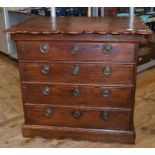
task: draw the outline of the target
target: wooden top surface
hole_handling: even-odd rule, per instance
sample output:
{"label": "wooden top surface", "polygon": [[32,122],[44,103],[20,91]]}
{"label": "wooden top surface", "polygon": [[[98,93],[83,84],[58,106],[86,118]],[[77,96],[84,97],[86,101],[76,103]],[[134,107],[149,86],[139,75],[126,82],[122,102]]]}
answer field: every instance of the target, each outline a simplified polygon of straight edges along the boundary
{"label": "wooden top surface", "polygon": [[5,32],[13,34],[14,33],[20,33],[41,34],[61,33],[76,34],[86,33],[107,34],[148,34],[152,33],[150,29],[141,21],[139,17],[135,17],[134,20],[133,24],[130,23],[130,18],[128,17],[60,17],[54,18],[42,16],[37,16],[35,17],[31,17],[27,20],[4,31]]}

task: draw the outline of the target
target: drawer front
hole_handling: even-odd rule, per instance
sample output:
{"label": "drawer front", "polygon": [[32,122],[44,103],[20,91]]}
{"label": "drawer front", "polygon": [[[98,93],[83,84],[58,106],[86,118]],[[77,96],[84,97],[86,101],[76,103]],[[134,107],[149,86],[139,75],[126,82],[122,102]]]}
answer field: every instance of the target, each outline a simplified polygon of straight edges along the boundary
{"label": "drawer front", "polygon": [[96,106],[119,107],[131,107],[132,99],[132,94],[133,88],[129,87],[112,87],[92,86],[75,85],[59,84],[36,84],[30,83],[32,84],[23,83],[22,86],[23,94],[25,103],[35,103],[35,104],[39,103],[43,104],[60,105],[75,105],[80,106],[78,105],[85,106]]}
{"label": "drawer front", "polygon": [[134,69],[134,65],[129,65],[111,64],[99,63],[101,64],[85,63],[80,63],[76,64],[70,63],[22,63],[20,64],[21,70],[21,76],[23,81],[43,82],[72,83],[94,83],[115,84],[129,84],[133,82]]}
{"label": "drawer front", "polygon": [[129,128],[130,114],[130,110],[120,110],[106,109],[104,110],[100,108],[100,110],[90,109],[75,107],[64,107],[54,106],[50,107],[42,106],[36,106],[28,105],[30,106],[25,106],[25,111],[27,118],[27,124],[40,125],[58,126],[69,127],[90,128],[101,128],[105,129],[124,130],[128,130]]}
{"label": "drawer front", "polygon": [[75,42],[67,43],[69,42],[64,43],[58,42],[44,42],[40,41],[34,42],[27,41],[21,42],[21,41],[17,43],[17,45],[19,53],[19,58],[22,60],[69,60],[73,61],[77,60],[82,61],[99,61],[99,60],[103,61],[107,61],[128,62],[133,62],[134,60],[134,52],[135,46],[134,44],[124,43],[85,43]]}

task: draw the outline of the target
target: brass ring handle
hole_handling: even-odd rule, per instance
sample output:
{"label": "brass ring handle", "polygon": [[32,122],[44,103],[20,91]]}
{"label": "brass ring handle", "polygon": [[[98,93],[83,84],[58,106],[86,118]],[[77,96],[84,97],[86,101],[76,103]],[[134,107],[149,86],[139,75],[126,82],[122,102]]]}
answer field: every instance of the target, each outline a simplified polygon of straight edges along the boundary
{"label": "brass ring handle", "polygon": [[44,115],[47,117],[51,117],[53,113],[53,112],[52,108],[47,108],[46,110],[45,108]]}
{"label": "brass ring handle", "polygon": [[78,88],[76,88],[72,90],[72,95],[75,96],[80,96],[81,92],[80,94],[80,89]]}
{"label": "brass ring handle", "polygon": [[72,114],[74,118],[78,118],[81,117],[81,112],[77,110],[72,113]]}
{"label": "brass ring handle", "polygon": [[73,65],[73,68],[72,73],[75,75],[79,75],[80,71],[80,66],[78,64],[74,64],[76,65]]}
{"label": "brass ring handle", "polygon": [[101,118],[106,121],[110,119],[110,113],[106,111],[102,112],[101,113]]}
{"label": "brass ring handle", "polygon": [[110,54],[113,50],[112,45],[108,43],[103,45],[103,50],[105,54]]}
{"label": "brass ring handle", "polygon": [[71,53],[74,54],[78,53],[79,49],[79,47],[77,46],[75,46],[71,49]]}
{"label": "brass ring handle", "polygon": [[42,93],[45,95],[49,95],[51,91],[49,86],[44,86],[42,90]]}
{"label": "brass ring handle", "polygon": [[103,97],[107,97],[111,96],[111,90],[109,89],[104,89],[102,95]]}
{"label": "brass ring handle", "polygon": [[48,43],[44,43],[40,45],[40,52],[44,54],[48,53],[49,49],[49,47]]}
{"label": "brass ring handle", "polygon": [[50,66],[46,64],[44,65],[43,66],[41,70],[42,73],[44,74],[48,74],[50,71]]}
{"label": "brass ring handle", "polygon": [[111,66],[105,66],[103,69],[103,74],[106,75],[107,75],[111,74],[112,71]]}

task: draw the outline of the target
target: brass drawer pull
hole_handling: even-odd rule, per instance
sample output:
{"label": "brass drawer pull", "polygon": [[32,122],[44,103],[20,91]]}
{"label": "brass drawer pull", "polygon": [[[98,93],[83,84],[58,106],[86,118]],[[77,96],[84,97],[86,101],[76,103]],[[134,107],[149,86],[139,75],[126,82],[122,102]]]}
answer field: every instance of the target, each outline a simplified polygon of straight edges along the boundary
{"label": "brass drawer pull", "polygon": [[50,71],[50,66],[46,64],[42,67],[41,72],[44,74],[48,74]]}
{"label": "brass drawer pull", "polygon": [[46,110],[45,108],[44,115],[47,117],[51,117],[53,113],[53,112],[52,108],[47,108]]}
{"label": "brass drawer pull", "polygon": [[105,54],[109,54],[112,53],[113,49],[112,50],[112,45],[108,43],[103,45],[103,50]]}
{"label": "brass drawer pull", "polygon": [[48,43],[44,43],[40,45],[40,52],[44,54],[48,53],[49,49],[49,47]]}
{"label": "brass drawer pull", "polygon": [[109,112],[105,111],[103,112],[101,112],[101,118],[106,121],[107,120],[111,119],[110,118],[110,116]]}
{"label": "brass drawer pull", "polygon": [[102,95],[103,97],[107,97],[111,96],[111,90],[109,89],[104,89]]}
{"label": "brass drawer pull", "polygon": [[75,75],[79,75],[80,71],[80,66],[78,64],[74,64],[73,67],[72,73]]}
{"label": "brass drawer pull", "polygon": [[77,110],[72,113],[72,114],[74,118],[78,118],[81,117],[81,112]]}
{"label": "brass drawer pull", "polygon": [[71,53],[73,54],[77,54],[79,51],[79,47],[78,46],[74,46],[73,48],[72,46]]}
{"label": "brass drawer pull", "polygon": [[111,66],[105,66],[103,69],[103,74],[106,75],[107,75],[111,74],[112,71]]}
{"label": "brass drawer pull", "polygon": [[49,86],[44,86],[42,90],[42,92],[44,95],[48,95],[52,92],[51,91]]}
{"label": "brass drawer pull", "polygon": [[72,90],[72,95],[75,96],[80,96],[80,89],[78,88],[76,88]]}

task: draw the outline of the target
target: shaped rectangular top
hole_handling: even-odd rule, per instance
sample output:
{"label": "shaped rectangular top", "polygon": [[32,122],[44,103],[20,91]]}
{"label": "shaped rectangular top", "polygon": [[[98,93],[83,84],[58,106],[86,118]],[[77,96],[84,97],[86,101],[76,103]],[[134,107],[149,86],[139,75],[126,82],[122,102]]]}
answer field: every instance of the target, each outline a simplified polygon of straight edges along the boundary
{"label": "shaped rectangular top", "polygon": [[56,17],[56,18],[41,16],[34,16],[36,17],[31,17],[27,20],[4,31],[5,32],[13,34],[14,33],[20,33],[41,34],[53,34],[51,33],[58,34],[56,33],[79,34],[86,33],[93,34],[91,33],[100,34],[150,34],[151,30],[141,21],[139,17],[134,17],[133,23],[129,17]]}

